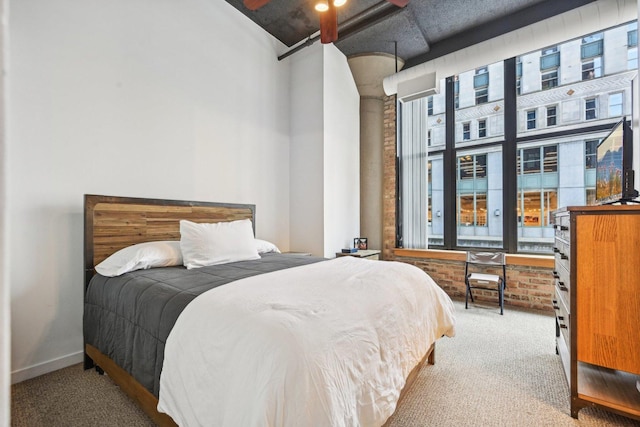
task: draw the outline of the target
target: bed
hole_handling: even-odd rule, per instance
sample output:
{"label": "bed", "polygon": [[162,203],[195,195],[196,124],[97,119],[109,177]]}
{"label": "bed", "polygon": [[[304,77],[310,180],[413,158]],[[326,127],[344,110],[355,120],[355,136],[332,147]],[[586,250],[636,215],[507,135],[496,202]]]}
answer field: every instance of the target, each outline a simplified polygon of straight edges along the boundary
{"label": "bed", "polygon": [[[404,349],[390,358],[383,346],[371,342],[385,334],[384,327],[368,328],[366,316],[372,314],[365,304],[343,303],[361,298],[356,288],[365,286],[369,295],[377,287],[383,290],[376,303],[390,309],[388,302],[398,290],[383,284],[395,281],[384,277],[399,277],[407,267],[400,264],[343,257],[333,260],[266,250],[257,258],[189,268],[179,265],[137,269],[111,277],[96,273],[96,267],[122,250],[150,242],[179,242],[185,222],[202,225],[226,225],[247,222],[255,226],[255,205],[85,195],[85,305],[83,327],[85,346],[85,367],[105,372],[159,425],[187,425],[204,424],[197,418],[219,404],[199,403],[203,396],[216,396],[216,402],[232,400],[231,408],[259,408],[257,418],[235,418],[225,415],[216,419],[215,425],[300,425],[301,416],[312,417],[315,425],[382,425],[398,404],[425,360],[434,363],[435,342],[441,335],[454,335],[453,306],[448,298],[434,283],[427,292],[435,297],[434,314],[426,312],[428,329],[402,343]],[[300,317],[317,323],[320,331],[330,330],[318,319],[325,312],[338,317],[350,312],[348,333],[335,332],[342,337],[351,336],[350,341],[342,343],[353,355],[355,361],[348,366],[348,373],[337,379],[326,366],[335,365],[335,338],[329,333],[308,333],[310,323],[297,323]],[[416,323],[409,310],[427,311],[416,305],[415,289],[408,289],[404,299],[408,308],[399,314],[391,310],[384,323],[393,323],[397,317]],[[250,394],[238,385],[250,382],[261,390],[243,403],[241,399]],[[361,380],[362,371],[374,362],[378,364],[372,379]],[[281,327],[293,321],[301,332],[301,338],[291,339],[292,331]],[[336,284],[339,276],[352,284],[349,297],[340,298],[348,287]],[[369,337],[354,345],[353,337],[363,334]],[[299,345],[310,337],[314,340],[306,350]],[[387,380],[391,383],[381,387],[367,384]],[[407,274],[428,276],[414,267]],[[273,388],[275,395],[265,398],[264,389]],[[306,395],[298,405],[292,395]],[[295,351],[287,350],[287,342],[294,342]],[[396,369],[390,359],[401,358]],[[394,340],[398,340],[394,332],[385,332]],[[279,326],[267,330],[270,321]],[[280,376],[287,384],[275,384]],[[223,384],[219,390],[213,390],[216,383]],[[354,329],[360,317],[363,324]],[[327,379],[317,379],[327,373]]]}

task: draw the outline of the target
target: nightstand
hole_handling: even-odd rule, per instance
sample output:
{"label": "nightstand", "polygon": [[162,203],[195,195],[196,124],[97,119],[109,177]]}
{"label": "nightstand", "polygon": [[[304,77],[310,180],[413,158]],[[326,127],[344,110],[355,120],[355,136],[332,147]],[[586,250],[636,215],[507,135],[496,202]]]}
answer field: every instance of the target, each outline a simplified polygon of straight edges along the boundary
{"label": "nightstand", "polygon": [[357,252],[351,253],[341,253],[343,252],[336,253],[336,257],[346,256],[350,256],[369,259],[372,260],[380,260],[379,256],[381,252],[380,250],[358,250]]}

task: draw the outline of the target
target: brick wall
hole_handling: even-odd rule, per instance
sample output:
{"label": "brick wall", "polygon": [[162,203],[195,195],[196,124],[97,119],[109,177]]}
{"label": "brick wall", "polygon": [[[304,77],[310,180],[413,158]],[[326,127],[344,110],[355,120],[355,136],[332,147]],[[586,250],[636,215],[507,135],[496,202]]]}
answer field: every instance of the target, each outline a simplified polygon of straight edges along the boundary
{"label": "brick wall", "polygon": [[[452,259],[441,259],[436,256],[430,258],[427,252],[417,257],[396,256],[394,252],[396,238],[395,234],[396,216],[396,95],[384,98],[384,147],[383,162],[384,166],[383,207],[383,239],[382,258],[386,260],[396,260],[415,265],[429,274],[452,298],[463,299],[465,295],[464,272],[464,254],[460,253]],[[507,274],[507,288],[505,292],[505,307],[516,306],[531,309],[553,312],[552,304],[554,285],[551,266],[528,265],[528,262],[508,261]],[[477,300],[497,303],[497,293],[475,289],[474,296]]]}

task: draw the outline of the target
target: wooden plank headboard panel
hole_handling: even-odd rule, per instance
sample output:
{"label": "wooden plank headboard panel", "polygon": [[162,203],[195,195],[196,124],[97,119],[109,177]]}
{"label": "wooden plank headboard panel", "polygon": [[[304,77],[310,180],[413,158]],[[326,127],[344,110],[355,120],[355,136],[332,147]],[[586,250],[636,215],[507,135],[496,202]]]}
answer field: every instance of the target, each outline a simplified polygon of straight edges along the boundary
{"label": "wooden plank headboard panel", "polygon": [[134,198],[94,195],[84,195],[85,216],[84,221],[84,244],[85,288],[95,272],[94,267],[113,253],[125,247],[138,243],[163,240],[180,240],[179,221],[183,219],[201,223],[223,222],[251,218],[255,230],[255,205],[247,204],[231,204],[208,202]]}

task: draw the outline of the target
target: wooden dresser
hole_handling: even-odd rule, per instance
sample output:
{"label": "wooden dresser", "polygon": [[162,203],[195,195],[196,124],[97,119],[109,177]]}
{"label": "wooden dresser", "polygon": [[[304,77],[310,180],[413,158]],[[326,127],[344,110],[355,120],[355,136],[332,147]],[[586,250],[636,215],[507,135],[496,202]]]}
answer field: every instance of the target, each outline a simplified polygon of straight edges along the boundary
{"label": "wooden dresser", "polygon": [[588,406],[600,407],[636,419],[640,419],[640,392],[635,385],[640,378],[640,205],[568,207],[554,212],[555,242],[555,291],[554,306],[556,313],[556,346],[569,383],[571,395],[571,416],[577,418],[579,409]]}

